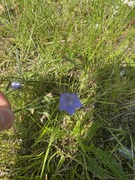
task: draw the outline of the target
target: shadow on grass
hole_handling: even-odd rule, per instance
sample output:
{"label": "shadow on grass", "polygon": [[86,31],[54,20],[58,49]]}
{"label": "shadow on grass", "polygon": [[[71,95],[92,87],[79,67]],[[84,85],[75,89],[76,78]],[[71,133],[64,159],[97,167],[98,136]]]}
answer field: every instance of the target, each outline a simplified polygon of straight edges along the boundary
{"label": "shadow on grass", "polygon": [[[135,130],[134,121],[134,88],[135,84],[134,81],[135,77],[134,72],[134,68],[127,66],[123,67],[111,65],[103,68],[96,72],[96,89],[94,97],[90,97],[93,105],[89,104],[85,106],[80,112],[75,114],[72,119],[64,113],[58,111],[59,97],[60,93],[71,91],[70,88],[74,82],[74,87],[78,87],[79,83],[77,78],[65,77],[61,77],[61,83],[57,84],[53,76],[45,79],[40,76],[38,81],[33,80],[25,82],[27,87],[20,90],[18,98],[25,98],[24,102],[28,102],[24,106],[16,112],[18,119],[16,123],[15,137],[18,142],[18,147],[16,151],[16,159],[14,167],[12,167],[12,175],[10,179],[70,179],[111,179],[132,179],[134,172],[134,159],[132,154],[134,149],[134,135]],[[84,98],[88,97],[87,92]],[[81,119],[77,121],[77,123],[75,119]],[[131,154],[128,150],[132,150]]]}
{"label": "shadow on grass", "polygon": [[[134,93],[135,85],[135,68],[126,64],[122,65],[115,65],[113,64],[98,70],[96,78],[96,84],[95,107],[93,113],[93,123],[88,131],[85,139],[84,139],[82,147],[88,150],[87,157],[94,157],[91,162],[93,162],[93,166],[91,168],[95,175],[93,176],[105,179],[113,179],[134,179],[134,171],[135,167],[134,165],[134,161],[135,139],[134,141],[135,133],[135,112],[134,114],[135,106],[135,91]],[[99,165],[97,167],[96,163]],[[95,164],[95,169],[93,168]]]}

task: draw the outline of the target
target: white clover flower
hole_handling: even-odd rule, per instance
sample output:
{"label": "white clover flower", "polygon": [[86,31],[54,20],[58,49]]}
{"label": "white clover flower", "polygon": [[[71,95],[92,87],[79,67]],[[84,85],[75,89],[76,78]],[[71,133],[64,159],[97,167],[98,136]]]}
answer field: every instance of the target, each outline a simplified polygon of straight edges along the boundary
{"label": "white clover flower", "polygon": [[129,5],[127,6],[131,7],[135,6],[135,0],[124,0],[123,3]]}
{"label": "white clover flower", "polygon": [[128,6],[133,7],[135,5],[135,1],[129,1]]}
{"label": "white clover flower", "polygon": [[114,15],[118,13],[119,7],[120,6],[116,6],[113,13]]}
{"label": "white clover flower", "polygon": [[128,4],[128,1],[130,0],[124,0],[123,2],[124,4]]}

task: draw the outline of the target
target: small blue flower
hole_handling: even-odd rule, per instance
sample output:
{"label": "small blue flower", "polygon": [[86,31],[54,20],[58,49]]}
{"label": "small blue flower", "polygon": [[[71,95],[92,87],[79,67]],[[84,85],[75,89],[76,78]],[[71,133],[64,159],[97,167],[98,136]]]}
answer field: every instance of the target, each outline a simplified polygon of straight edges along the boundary
{"label": "small blue flower", "polygon": [[64,93],[60,95],[60,103],[59,110],[64,111],[66,111],[71,115],[75,113],[75,109],[78,108],[82,107],[83,106],[80,101],[77,94],[71,93]]}
{"label": "small blue flower", "polygon": [[12,89],[15,90],[20,89],[21,88],[21,84],[18,82],[12,82],[11,85]]}

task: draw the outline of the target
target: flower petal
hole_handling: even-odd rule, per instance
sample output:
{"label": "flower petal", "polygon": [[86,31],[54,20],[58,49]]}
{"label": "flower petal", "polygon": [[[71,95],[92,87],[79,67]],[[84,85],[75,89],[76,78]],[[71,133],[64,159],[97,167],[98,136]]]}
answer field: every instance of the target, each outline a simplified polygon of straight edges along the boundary
{"label": "flower petal", "polygon": [[60,109],[61,111],[66,109],[67,107],[67,105],[66,104],[62,104],[60,103],[59,107],[59,111]]}
{"label": "flower petal", "polygon": [[64,111],[66,111],[71,115],[75,113],[75,109],[72,107],[66,107],[68,108]]}
{"label": "flower petal", "polygon": [[83,106],[81,102],[78,100],[79,101],[75,101],[73,104],[74,108],[81,108]]}

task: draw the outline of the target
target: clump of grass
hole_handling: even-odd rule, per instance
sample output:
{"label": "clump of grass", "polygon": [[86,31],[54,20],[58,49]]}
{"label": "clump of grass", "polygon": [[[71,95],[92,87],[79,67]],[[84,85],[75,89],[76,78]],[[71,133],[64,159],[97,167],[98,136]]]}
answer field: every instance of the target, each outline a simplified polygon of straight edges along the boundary
{"label": "clump of grass", "polygon": [[[134,179],[135,172],[134,157],[134,93],[134,29],[134,7],[129,7],[120,0],[112,1],[88,1],[84,0],[78,3],[78,1],[49,1],[45,2],[37,1],[7,1],[2,1],[3,10],[0,19],[0,39],[2,46],[0,47],[1,89],[7,96],[11,102],[16,118],[13,128],[9,131],[2,132],[0,136],[1,142],[0,177],[4,179],[68,179],[123,179]],[[59,95],[65,92],[78,93],[84,108],[78,109],[72,117],[63,112],[58,112],[59,100]],[[22,88],[15,91],[11,90],[10,85],[12,81],[18,81],[22,84]]]}

